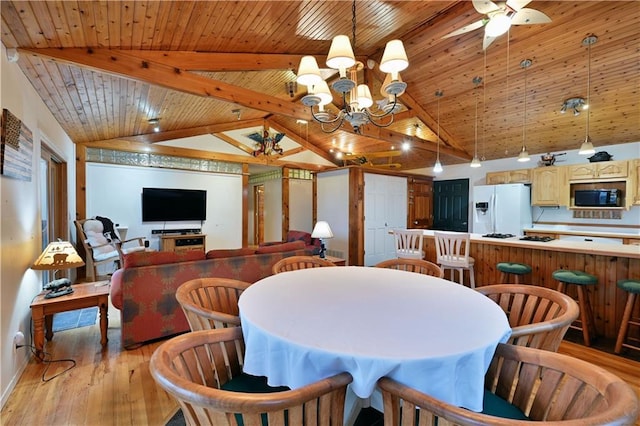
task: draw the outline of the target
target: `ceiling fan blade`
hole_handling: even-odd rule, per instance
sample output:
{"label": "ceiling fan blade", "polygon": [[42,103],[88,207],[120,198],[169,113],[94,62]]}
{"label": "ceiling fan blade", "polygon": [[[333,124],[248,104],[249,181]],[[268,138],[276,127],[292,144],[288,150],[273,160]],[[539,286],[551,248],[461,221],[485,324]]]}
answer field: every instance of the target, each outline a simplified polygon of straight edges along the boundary
{"label": "ceiling fan blade", "polygon": [[531,2],[531,0],[507,0],[506,5],[510,8],[516,11],[519,11],[525,7],[525,6]]}
{"label": "ceiling fan blade", "polygon": [[473,0],[472,2],[475,9],[481,14],[487,14],[494,11],[499,10],[502,8],[495,3],[489,0]]}
{"label": "ceiling fan blade", "polygon": [[489,36],[485,34],[483,40],[483,50],[486,50],[492,42],[498,38],[496,37]]}
{"label": "ceiling fan blade", "polygon": [[537,24],[548,23],[552,20],[545,14],[537,10],[526,8],[517,12],[512,19],[512,25],[518,25]]}
{"label": "ceiling fan blade", "polygon": [[467,25],[444,36],[441,38],[447,38],[463,34],[477,29],[480,28],[485,25],[488,20],[486,19],[482,19],[471,24]]}

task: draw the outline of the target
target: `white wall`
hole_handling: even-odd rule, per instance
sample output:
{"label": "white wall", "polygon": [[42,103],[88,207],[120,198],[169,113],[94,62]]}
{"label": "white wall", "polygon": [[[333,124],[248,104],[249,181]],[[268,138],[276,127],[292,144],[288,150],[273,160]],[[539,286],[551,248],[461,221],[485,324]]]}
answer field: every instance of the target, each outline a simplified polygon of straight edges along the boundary
{"label": "white wall", "polygon": [[31,130],[34,144],[31,181],[27,182],[0,176],[0,362],[0,382],[1,402],[3,406],[32,353],[26,347],[15,351],[12,343],[15,333],[19,330],[25,334],[27,343],[31,344],[30,318],[30,302],[41,290],[42,274],[29,268],[40,253],[42,241],[39,206],[40,192],[38,186],[40,170],[39,163],[41,148],[41,140],[45,139],[49,147],[67,163],[68,177],[67,187],[70,230],[73,225],[72,219],[75,215],[75,146],[61,128],[17,65],[7,61],[5,45],[0,48],[0,106],[9,110]]}
{"label": "white wall", "polygon": [[313,229],[313,180],[289,179],[289,229],[294,230],[305,231],[311,233]]}
{"label": "white wall", "polygon": [[[109,217],[113,222],[128,227],[127,238],[143,236],[150,240],[150,248],[160,250],[159,234],[151,234],[154,229],[190,229],[201,228],[206,237],[206,249],[223,248],[237,248],[242,246],[242,176],[144,167],[135,167],[94,163],[87,163],[86,172],[86,204],[88,217],[99,216]],[[204,222],[194,221],[142,223],[141,214],[141,196],[143,187],[190,189],[207,190],[207,218]],[[126,184],[123,184],[122,175],[126,175]]]}
{"label": "white wall", "polygon": [[275,179],[264,182],[264,188],[265,192],[264,197],[264,242],[283,241],[282,228],[282,179]]}
{"label": "white wall", "polygon": [[[413,173],[434,176],[434,181],[441,180],[460,179],[469,178],[470,196],[474,185],[484,185],[486,172],[533,168],[539,167],[538,162],[539,156],[531,155],[532,160],[524,163],[517,162],[515,157],[482,162],[482,168],[472,168],[467,164],[449,165],[443,164],[443,172],[435,175],[430,167],[411,171]],[[621,219],[580,219],[572,217],[572,211],[565,207],[554,209],[534,207],[532,212],[534,224],[538,221],[569,223],[573,225],[590,224],[600,224],[608,228],[623,225],[640,225],[640,206],[636,206],[627,211],[623,210]],[[614,160],[624,160],[640,158],[640,142],[625,144],[600,146],[596,143],[596,151],[605,151],[612,155]],[[557,156],[556,165],[567,165],[584,163],[588,162],[587,156],[579,155],[577,150],[566,151],[566,155]],[[473,223],[473,210],[470,204],[469,209],[469,223]]]}
{"label": "white wall", "polygon": [[328,250],[342,251],[346,257],[349,251],[349,174],[347,169],[324,172],[317,173],[317,221],[327,221],[332,230],[334,237],[325,241],[325,245]]}

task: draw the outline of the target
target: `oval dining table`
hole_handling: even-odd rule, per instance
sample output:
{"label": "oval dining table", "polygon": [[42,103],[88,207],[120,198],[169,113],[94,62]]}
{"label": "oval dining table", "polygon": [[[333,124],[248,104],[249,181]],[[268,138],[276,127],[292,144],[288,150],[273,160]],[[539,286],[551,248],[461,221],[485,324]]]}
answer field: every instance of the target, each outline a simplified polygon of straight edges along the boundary
{"label": "oval dining table", "polygon": [[507,341],[511,333],[507,317],[501,308],[487,297],[471,289],[447,280],[411,272],[383,268],[349,266],[305,269],[277,274],[260,280],[244,291],[239,300],[240,315],[246,347],[244,371],[249,374],[267,377],[269,385],[297,388],[344,371],[354,376],[350,389],[359,398],[367,399],[372,395],[378,379],[386,376],[454,405],[477,411],[482,411],[484,377],[498,343]]}

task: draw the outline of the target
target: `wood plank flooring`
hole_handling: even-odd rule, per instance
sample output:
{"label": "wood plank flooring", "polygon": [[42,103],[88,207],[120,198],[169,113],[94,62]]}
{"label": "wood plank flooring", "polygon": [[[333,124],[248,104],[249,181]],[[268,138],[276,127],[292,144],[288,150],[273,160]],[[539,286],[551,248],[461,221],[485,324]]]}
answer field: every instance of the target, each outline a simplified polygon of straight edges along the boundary
{"label": "wood plank flooring", "polygon": [[[160,342],[145,345],[133,350],[122,350],[120,343],[119,312],[112,307],[109,311],[108,347],[103,350],[100,344],[100,331],[97,325],[56,333],[52,342],[47,342],[45,348],[57,360],[73,357],[77,366],[47,382],[42,381],[43,373],[47,379],[64,370],[71,362],[58,362],[51,364],[45,373],[46,364],[36,363],[33,357],[0,414],[0,424],[7,426],[12,425],[89,425],[93,426],[164,425],[177,409],[177,404],[163,391],[155,383],[149,372],[148,366],[151,355]],[[628,382],[640,397],[640,362],[565,341],[559,351],[604,367]]]}

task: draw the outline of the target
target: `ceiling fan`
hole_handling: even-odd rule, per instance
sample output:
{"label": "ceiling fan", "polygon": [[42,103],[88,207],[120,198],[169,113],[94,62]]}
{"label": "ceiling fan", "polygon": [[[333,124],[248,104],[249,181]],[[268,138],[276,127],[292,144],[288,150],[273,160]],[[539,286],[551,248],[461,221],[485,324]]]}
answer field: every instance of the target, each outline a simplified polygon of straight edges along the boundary
{"label": "ceiling fan", "polygon": [[508,31],[511,25],[523,25],[547,23],[551,22],[551,19],[543,13],[537,10],[526,8],[524,7],[532,0],[508,0],[505,2],[493,2],[489,0],[473,0],[472,2],[474,7],[479,13],[487,16],[480,20],[447,34],[442,38],[447,38],[459,35],[484,27],[485,31],[483,42],[483,50],[487,48],[496,38]]}

